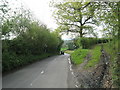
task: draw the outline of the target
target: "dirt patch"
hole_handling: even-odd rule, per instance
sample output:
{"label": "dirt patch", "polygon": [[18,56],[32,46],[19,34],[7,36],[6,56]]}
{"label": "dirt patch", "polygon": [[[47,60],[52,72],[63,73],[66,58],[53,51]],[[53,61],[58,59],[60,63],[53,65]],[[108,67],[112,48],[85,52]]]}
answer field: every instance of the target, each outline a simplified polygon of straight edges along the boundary
{"label": "dirt patch", "polygon": [[75,74],[75,76],[76,76],[79,83],[79,88],[111,88],[112,83],[111,80],[110,76],[109,75],[109,58],[105,51],[103,50],[100,52],[102,53],[100,57],[100,61],[98,65],[96,65],[96,67],[91,69],[85,70],[84,67],[88,62],[90,60],[91,56],[92,55],[88,54],[83,63],[78,66],[74,66],[73,64],[73,70]]}

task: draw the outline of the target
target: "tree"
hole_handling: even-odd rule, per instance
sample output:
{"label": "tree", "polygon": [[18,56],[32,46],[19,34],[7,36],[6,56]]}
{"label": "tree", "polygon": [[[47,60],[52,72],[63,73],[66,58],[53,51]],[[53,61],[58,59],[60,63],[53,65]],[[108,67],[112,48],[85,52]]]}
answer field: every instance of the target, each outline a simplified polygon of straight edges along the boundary
{"label": "tree", "polygon": [[105,24],[102,25],[104,26],[104,30],[103,30],[105,34],[112,38],[116,38],[117,35],[118,37],[118,31],[120,27],[118,26],[120,26],[119,22],[120,22],[119,17],[120,15],[119,14],[120,10],[119,12],[119,7],[118,2],[105,2],[105,4],[104,2],[102,6],[101,4],[101,11],[102,15],[100,17],[100,21]]}
{"label": "tree", "polygon": [[17,1],[14,2],[14,4],[16,8],[14,9],[13,10],[14,5],[13,8],[10,3],[12,3],[8,0],[1,0],[0,3],[0,15],[1,13],[0,19],[1,21],[0,26],[2,34],[2,37],[5,39],[10,39],[11,35],[18,36],[20,34],[25,32],[33,19],[32,15],[30,14],[32,14],[29,9],[26,9],[22,4],[19,6],[15,5],[17,4]]}
{"label": "tree", "polygon": [[60,26],[58,28],[63,31],[72,32],[79,33],[80,37],[83,37],[83,35],[87,34],[89,30],[90,31],[93,31],[93,27],[92,24],[95,25],[97,25],[98,24],[96,19],[95,18],[95,12],[97,9],[98,4],[94,2],[64,2],[60,3],[53,5],[57,8],[55,12],[55,15],[54,15],[57,21],[57,22]]}

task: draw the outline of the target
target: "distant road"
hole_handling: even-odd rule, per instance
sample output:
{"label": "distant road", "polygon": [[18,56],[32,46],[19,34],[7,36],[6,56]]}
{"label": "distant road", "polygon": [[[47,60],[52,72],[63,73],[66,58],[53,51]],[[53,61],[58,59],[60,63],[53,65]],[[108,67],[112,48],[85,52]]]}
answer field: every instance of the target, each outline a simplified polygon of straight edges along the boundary
{"label": "distant road", "polygon": [[68,59],[69,55],[67,54],[63,55],[59,55],[47,58],[47,59],[42,60],[38,62],[36,62],[21,69],[13,73],[7,75],[3,77],[3,88],[75,88],[74,82],[73,81],[75,80],[72,80],[73,78],[70,72],[69,67]]}

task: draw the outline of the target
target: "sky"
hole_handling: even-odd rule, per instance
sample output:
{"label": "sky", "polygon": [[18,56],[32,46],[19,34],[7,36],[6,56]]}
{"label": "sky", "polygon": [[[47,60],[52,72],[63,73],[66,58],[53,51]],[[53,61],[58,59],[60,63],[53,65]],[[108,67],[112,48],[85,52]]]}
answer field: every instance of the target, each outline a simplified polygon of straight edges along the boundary
{"label": "sky", "polygon": [[22,0],[22,1],[25,5],[26,6],[30,9],[35,16],[35,17],[48,26],[48,28],[53,29],[57,28],[57,23],[56,25],[55,20],[52,15],[53,13],[53,9],[55,8],[50,7],[49,4],[51,0]]}

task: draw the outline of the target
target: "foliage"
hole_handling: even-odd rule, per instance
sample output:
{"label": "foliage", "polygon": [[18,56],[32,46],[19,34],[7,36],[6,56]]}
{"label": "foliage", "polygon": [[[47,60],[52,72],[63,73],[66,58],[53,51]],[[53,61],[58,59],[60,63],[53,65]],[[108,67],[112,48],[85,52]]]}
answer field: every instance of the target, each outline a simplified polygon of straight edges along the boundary
{"label": "foliage", "polygon": [[66,0],[66,2],[57,3],[53,4],[55,5],[53,6],[57,8],[55,12],[54,16],[56,19],[59,25],[58,30],[64,31],[71,32],[79,33],[81,38],[82,37],[84,37],[82,36],[88,33],[89,32],[95,33],[93,31],[93,29],[92,25],[98,25],[97,19],[95,19],[96,15],[95,17],[95,11],[97,11],[98,5],[97,3],[91,2],[86,2],[88,1],[84,2],[85,1],[81,2],[83,1],[79,2],[69,2],[69,0]]}
{"label": "foliage", "polygon": [[[61,46],[63,42],[60,36],[56,31],[50,32],[50,29],[49,29],[43,24],[39,22],[31,17],[30,17],[29,13],[25,12],[24,13],[24,14],[19,13],[16,11],[15,11],[16,13],[11,16],[9,14],[9,18],[6,17],[1,25],[2,27],[2,37],[3,35],[2,42],[2,57],[3,61],[2,64],[3,72],[6,71],[11,70],[13,69],[24,65],[49,56],[52,55],[59,53]],[[23,8],[22,11],[25,11]]]}
{"label": "foliage", "polygon": [[12,70],[16,68],[18,68],[25,65],[29,64],[36,61],[40,60],[49,56],[54,55],[52,52],[52,54],[48,53],[46,53],[39,55],[34,55],[30,54],[24,55],[17,55],[16,53],[12,52],[4,52],[2,55],[2,60],[3,58],[2,63],[2,71],[4,72]]}
{"label": "foliage", "polygon": [[90,38],[84,37],[82,38],[76,38],[74,41],[74,43],[78,49],[79,47],[85,49],[89,49],[93,47],[94,45],[102,43],[106,43],[110,40],[106,38],[94,38],[88,37]]}
{"label": "foliage", "polygon": [[119,24],[120,20],[119,22],[120,18],[119,20],[120,16],[119,18],[119,11],[120,13],[119,8],[120,8],[118,4],[120,3],[118,2],[108,2],[104,3],[101,7],[101,11],[99,11],[103,14],[100,15],[100,20],[103,24],[104,23],[103,35],[105,35],[107,37],[113,38],[117,36],[118,34],[119,26],[120,22]]}
{"label": "foliage", "polygon": [[84,60],[89,51],[88,49],[80,49],[80,48],[76,50],[71,54],[71,59],[73,63],[77,65],[83,63]]}
{"label": "foliage", "polygon": [[73,42],[69,43],[68,44],[68,50],[74,50],[75,48],[75,46]]}
{"label": "foliage", "polygon": [[104,48],[108,54],[109,54],[111,58],[110,59],[111,64],[110,67],[110,71],[112,75],[113,83],[115,87],[118,87],[120,85],[119,78],[120,73],[119,69],[120,69],[118,66],[118,62],[117,59],[118,61],[120,57],[119,56],[117,52],[118,52],[119,45],[118,47],[119,44],[118,43],[119,39],[118,41],[117,38],[115,44],[114,41],[104,44]]}
{"label": "foliage", "polygon": [[111,79],[113,79],[113,83],[114,83],[113,87],[120,87],[120,74],[119,70],[120,64],[119,55],[116,54],[120,52],[120,49],[118,47],[120,40],[120,34],[119,36],[120,32],[120,1],[117,2],[107,2],[103,5],[107,7],[101,7],[101,11],[103,14],[102,13],[100,19],[104,24],[104,28],[103,32],[105,36],[114,39],[108,43],[110,44],[104,46],[108,53],[110,54],[111,58],[110,71],[114,72],[113,74],[112,72],[112,77],[115,77]]}
{"label": "foliage", "polygon": [[[33,23],[28,27],[31,28],[24,33],[20,34],[15,38],[11,40],[6,40],[8,39],[3,40],[2,46],[3,46],[2,50],[3,56],[2,54],[3,60],[3,71],[6,70],[13,69],[14,65],[16,65],[15,67],[22,65],[23,65],[30,62],[29,59],[32,61],[33,60],[36,58],[31,59],[33,58],[30,59],[29,56],[31,57],[31,56],[33,57],[34,55],[38,57],[39,55],[39,59],[43,57],[42,56],[43,54],[47,56],[48,54],[53,53],[51,54],[57,53],[59,52],[62,42],[60,38],[58,38],[58,37],[54,32],[50,32],[47,28],[43,26],[39,26],[36,24]],[[29,58],[25,58],[26,54],[28,57]]]}

